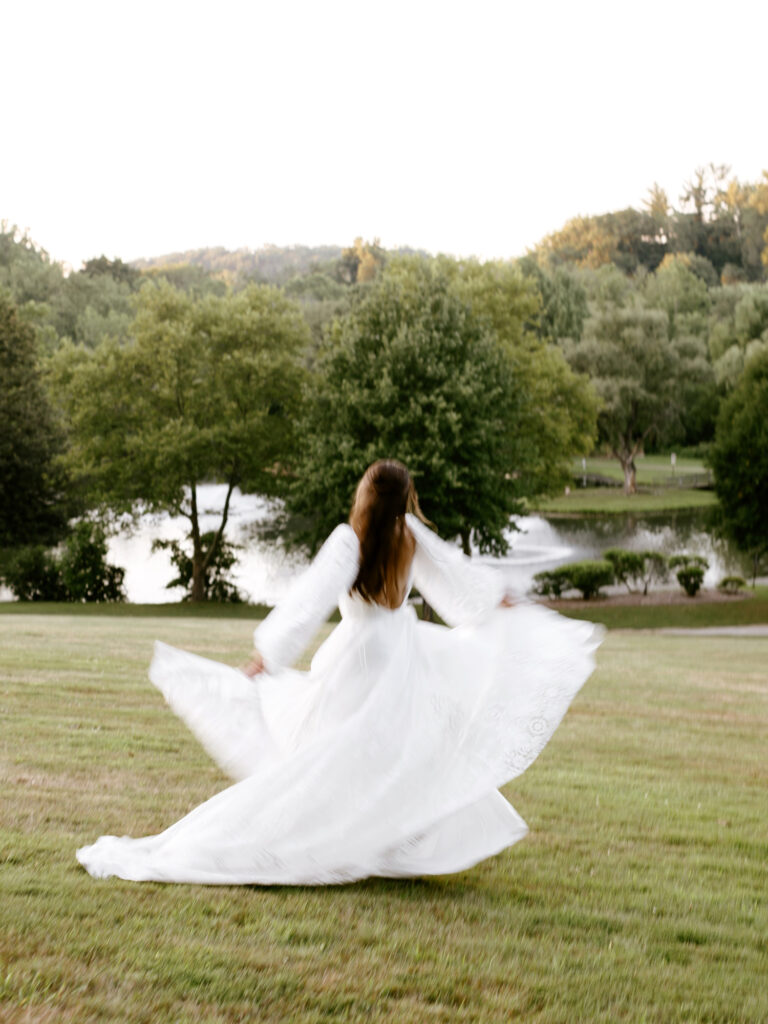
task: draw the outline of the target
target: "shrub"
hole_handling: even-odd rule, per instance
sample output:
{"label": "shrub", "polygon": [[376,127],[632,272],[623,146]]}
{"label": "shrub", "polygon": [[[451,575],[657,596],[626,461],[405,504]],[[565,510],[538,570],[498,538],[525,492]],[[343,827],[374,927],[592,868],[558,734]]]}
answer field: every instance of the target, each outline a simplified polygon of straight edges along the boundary
{"label": "shrub", "polygon": [[704,556],[692,554],[678,554],[670,557],[668,561],[669,568],[673,568],[691,565],[700,567],[705,571],[709,566],[709,562]]}
{"label": "shrub", "polygon": [[649,584],[654,581],[663,582],[667,580],[669,576],[669,569],[667,557],[663,553],[655,551],[646,551],[641,554],[644,560],[644,566],[642,578],[643,586],[643,594],[647,596]]}
{"label": "shrub", "polygon": [[676,575],[679,582],[689,597],[695,596],[698,592],[703,582],[704,574],[704,568],[692,565],[679,569]]}
{"label": "shrub", "polygon": [[[222,539],[217,546],[216,551],[204,573],[205,600],[229,603],[243,603],[243,598],[240,592],[228,577],[229,571],[236,562],[236,546]],[[169,550],[171,561],[178,575],[166,585],[166,590],[182,586],[185,590],[183,601],[192,600],[192,559],[177,540],[160,540],[153,542],[152,550]],[[215,535],[212,530],[202,535],[201,539],[204,551],[209,551]]]}
{"label": "shrub", "polygon": [[559,598],[565,590],[570,589],[571,585],[568,573],[568,566],[564,566],[553,570],[543,571],[534,575],[534,592],[542,596]]}
{"label": "shrub", "polygon": [[609,549],[603,553],[603,558],[612,564],[616,582],[625,585],[630,593],[634,592],[635,586],[642,584],[642,594],[647,594],[650,583],[655,580],[662,581],[668,577],[667,558],[662,552],[650,551],[635,552],[623,549]]}
{"label": "shrub", "polygon": [[10,559],[3,572],[3,578],[6,585],[14,594],[19,601],[59,601],[66,600],[66,593],[57,559],[43,547],[38,545],[22,548]]}
{"label": "shrub", "polygon": [[124,570],[106,563],[107,546],[103,530],[93,523],[82,521],[75,526],[60,555],[38,546],[22,549],[10,561],[3,573],[5,583],[18,599],[24,601],[61,601],[80,602],[121,601],[125,599],[123,586]]}
{"label": "shrub", "polygon": [[126,600],[123,584],[125,569],[109,565],[106,560],[107,550],[106,538],[103,529],[93,523],[84,520],[78,523],[66,542],[59,562],[62,581],[67,595],[65,600],[76,602],[114,602]]}
{"label": "shrub", "polygon": [[626,586],[629,593],[633,592],[632,583],[637,583],[643,579],[645,560],[644,554],[623,549],[609,549],[603,553],[603,558],[611,564],[616,582]]}
{"label": "shrub", "polygon": [[732,595],[738,594],[741,590],[747,586],[746,580],[740,576],[725,576],[718,584],[718,589],[727,594]]}
{"label": "shrub", "polygon": [[676,578],[688,596],[692,597],[697,594],[703,582],[705,572],[709,564],[707,559],[703,556],[690,554],[673,555],[668,562],[670,568],[677,568]]}
{"label": "shrub", "polygon": [[598,595],[601,587],[612,584],[614,580],[614,571],[610,562],[606,560],[589,560],[577,563],[573,563],[567,566],[569,580],[572,587],[580,591],[585,599],[590,599]]}

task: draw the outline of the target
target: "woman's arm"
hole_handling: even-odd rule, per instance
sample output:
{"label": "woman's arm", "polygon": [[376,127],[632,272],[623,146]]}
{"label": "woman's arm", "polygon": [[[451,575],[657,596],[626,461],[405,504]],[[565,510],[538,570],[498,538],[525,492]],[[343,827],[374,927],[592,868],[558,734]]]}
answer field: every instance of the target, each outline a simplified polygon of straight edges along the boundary
{"label": "woman's arm", "polygon": [[489,566],[476,563],[452,545],[445,542],[415,517],[409,514],[405,519],[417,542],[414,558],[414,584],[447,624],[453,626],[466,622],[499,606],[512,604],[501,572]]}
{"label": "woman's arm", "polygon": [[358,539],[351,526],[342,523],[331,534],[310,566],[291,588],[287,595],[254,631],[255,653],[243,670],[249,675],[255,675],[264,670],[271,672],[294,663],[336,606],[341,595],[350,589],[358,573],[360,552]]}

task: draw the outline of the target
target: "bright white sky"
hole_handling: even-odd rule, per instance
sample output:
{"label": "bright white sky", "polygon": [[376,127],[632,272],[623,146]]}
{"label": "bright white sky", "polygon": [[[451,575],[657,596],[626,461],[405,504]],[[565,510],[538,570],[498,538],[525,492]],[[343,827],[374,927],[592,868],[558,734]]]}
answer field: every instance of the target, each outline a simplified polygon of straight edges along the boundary
{"label": "bright white sky", "polygon": [[125,260],[203,246],[350,244],[354,237],[484,258],[513,258],[573,216],[640,205],[654,180],[666,188],[673,202],[697,165],[726,162],[741,180],[756,181],[768,166],[765,95],[768,4],[763,0],[402,0],[136,0],[120,4],[106,0],[21,0],[5,3],[0,18],[0,217],[23,228],[56,259],[73,264],[102,253]]}

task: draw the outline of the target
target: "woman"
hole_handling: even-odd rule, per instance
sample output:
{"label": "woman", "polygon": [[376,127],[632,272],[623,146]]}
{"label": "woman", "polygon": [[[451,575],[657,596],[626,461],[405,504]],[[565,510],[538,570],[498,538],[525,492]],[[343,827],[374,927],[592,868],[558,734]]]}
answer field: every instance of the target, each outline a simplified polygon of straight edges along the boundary
{"label": "woman", "polygon": [[[403,464],[386,459],[370,466],[358,485],[348,524],[337,526],[304,576],[255,631],[256,651],[243,672],[158,644],[149,677],[218,763],[238,781],[160,834],[140,839],[106,836],[76,854],[92,876],[196,883],[329,884],[371,876],[402,877],[460,871],[522,839],[528,828],[497,788],[523,771],[540,753],[592,668],[599,635],[592,624],[568,620],[533,604],[511,605],[499,572],[474,563],[438,538],[425,523],[410,476]],[[307,674],[289,669],[337,603],[343,619],[317,652]],[[419,622],[406,597],[414,584],[451,628]]]}

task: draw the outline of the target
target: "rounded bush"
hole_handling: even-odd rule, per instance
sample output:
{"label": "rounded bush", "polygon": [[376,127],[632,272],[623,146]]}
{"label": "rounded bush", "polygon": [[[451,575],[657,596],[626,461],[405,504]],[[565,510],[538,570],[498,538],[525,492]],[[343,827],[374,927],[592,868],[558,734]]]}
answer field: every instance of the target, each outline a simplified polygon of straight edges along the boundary
{"label": "rounded bush", "polygon": [[718,584],[718,589],[727,594],[733,595],[737,594],[748,585],[746,581],[742,576],[725,576]]}
{"label": "rounded bush", "polygon": [[676,575],[679,582],[688,596],[692,597],[696,595],[701,587],[704,577],[704,569],[698,565],[688,565],[678,570]]}
{"label": "rounded bush", "polygon": [[597,596],[601,587],[614,583],[614,568],[608,560],[588,560],[577,563],[573,563],[567,566],[569,580],[572,588],[579,590],[582,594],[583,598],[587,600]]}
{"label": "rounded bush", "polygon": [[567,570],[569,566],[565,566],[552,570],[544,571],[537,573],[534,577],[535,584],[533,589],[535,593],[541,596],[559,598],[565,590],[570,589],[571,585]]}

